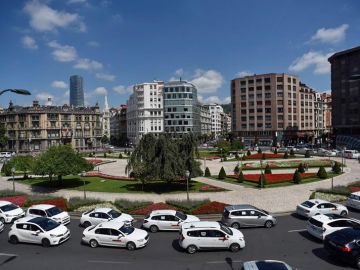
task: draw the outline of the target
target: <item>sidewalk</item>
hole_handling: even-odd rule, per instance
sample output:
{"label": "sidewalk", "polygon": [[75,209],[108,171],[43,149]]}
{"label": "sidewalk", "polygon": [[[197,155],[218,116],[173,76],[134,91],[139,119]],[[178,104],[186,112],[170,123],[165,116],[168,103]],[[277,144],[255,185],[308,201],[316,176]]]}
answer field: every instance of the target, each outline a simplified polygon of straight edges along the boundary
{"label": "sidewalk", "polygon": [[[294,211],[298,204],[309,198],[312,191],[318,188],[331,188],[331,179],[305,184],[274,188],[261,189],[256,189],[219,181],[203,177],[194,178],[194,180],[204,183],[224,188],[231,191],[223,192],[190,193],[190,199],[209,199],[213,201],[217,201],[230,204],[240,204],[244,203],[251,204],[269,211],[275,213]],[[176,200],[186,200],[186,193],[170,194],[144,194],[126,193],[128,194],[116,193],[86,192],[87,198],[95,198],[103,200],[112,201],[117,199],[140,200],[146,200],[155,202],[164,202],[169,199]],[[360,164],[355,160],[347,160],[347,167],[345,169],[346,173],[338,177],[334,178],[334,185],[346,185],[352,182],[360,181]],[[49,193],[46,189],[37,191],[37,194],[42,193],[68,198],[73,197],[83,197],[83,191],[67,190],[61,190]],[[2,189],[12,189],[12,181],[6,181],[7,177],[0,177],[0,185]],[[16,190],[28,193],[33,194],[30,186],[18,183],[16,183]],[[115,168],[107,168],[108,163],[102,166],[100,171],[110,174],[119,172],[119,169],[116,165]],[[116,160],[122,163],[123,160]],[[250,172],[255,174],[255,171]],[[124,173],[118,175],[125,175]]]}

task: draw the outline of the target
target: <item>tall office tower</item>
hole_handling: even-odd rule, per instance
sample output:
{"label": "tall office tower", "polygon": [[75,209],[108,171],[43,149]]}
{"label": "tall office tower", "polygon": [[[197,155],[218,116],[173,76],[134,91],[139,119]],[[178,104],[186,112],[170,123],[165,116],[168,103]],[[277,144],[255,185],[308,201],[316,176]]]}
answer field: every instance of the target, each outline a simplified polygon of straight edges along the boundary
{"label": "tall office tower", "polygon": [[83,107],[84,105],[84,98],[83,83],[83,79],[81,76],[77,75],[74,75],[70,77],[70,106],[79,107]]}

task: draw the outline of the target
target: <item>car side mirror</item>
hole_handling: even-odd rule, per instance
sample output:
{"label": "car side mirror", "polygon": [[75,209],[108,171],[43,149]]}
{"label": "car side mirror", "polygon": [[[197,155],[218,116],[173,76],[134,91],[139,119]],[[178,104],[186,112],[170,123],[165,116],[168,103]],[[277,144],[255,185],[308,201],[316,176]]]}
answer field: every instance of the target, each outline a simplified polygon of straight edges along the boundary
{"label": "car side mirror", "polygon": [[109,217],[107,220],[110,221],[113,219]]}
{"label": "car side mirror", "polygon": [[41,232],[42,231],[38,230],[34,233],[37,235],[39,235]]}

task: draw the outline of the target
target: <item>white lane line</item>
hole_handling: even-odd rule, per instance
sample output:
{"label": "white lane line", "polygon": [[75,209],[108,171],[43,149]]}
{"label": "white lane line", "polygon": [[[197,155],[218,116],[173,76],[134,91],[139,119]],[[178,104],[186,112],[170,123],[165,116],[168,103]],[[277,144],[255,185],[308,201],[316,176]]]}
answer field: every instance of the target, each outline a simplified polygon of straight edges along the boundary
{"label": "white lane line", "polygon": [[[228,263],[227,261],[209,261],[205,263],[210,264],[221,264],[225,263],[229,264]],[[241,263],[244,261],[238,260],[233,260],[230,262],[235,263]]]}
{"label": "white lane line", "polygon": [[91,260],[87,261],[90,263],[111,264],[130,264],[130,262],[117,261],[113,261],[97,260]]}
{"label": "white lane line", "polygon": [[1,253],[0,252],[0,256],[5,256],[12,257],[16,257],[19,255],[15,254]]}
{"label": "white lane line", "polygon": [[300,232],[307,231],[307,229],[299,229],[295,230],[292,230],[288,231],[289,233],[294,232]]}

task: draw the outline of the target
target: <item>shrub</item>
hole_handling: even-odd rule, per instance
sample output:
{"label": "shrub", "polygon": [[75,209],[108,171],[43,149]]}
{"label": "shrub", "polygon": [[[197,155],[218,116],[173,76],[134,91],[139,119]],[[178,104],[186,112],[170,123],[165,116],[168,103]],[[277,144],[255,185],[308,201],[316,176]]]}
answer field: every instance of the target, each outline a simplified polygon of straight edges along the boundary
{"label": "shrub", "polygon": [[234,171],[234,174],[238,175],[240,171],[240,169],[238,165],[236,165],[233,171]]}
{"label": "shrub", "polygon": [[266,184],[266,179],[264,174],[261,174],[259,178],[258,185],[259,188],[264,188],[264,187]]}
{"label": "shrub", "polygon": [[288,151],[287,153],[286,151],[283,158],[286,159],[290,158],[289,157]]}
{"label": "shrub", "polygon": [[68,201],[68,209],[71,211],[73,211],[83,206],[87,206],[96,204],[101,203],[103,202],[97,199],[88,198],[86,199],[79,197],[71,197]]}
{"label": "shrub", "polygon": [[295,154],[294,149],[291,149],[290,152],[290,156],[295,156]]}
{"label": "shrub", "polygon": [[298,170],[299,173],[305,173],[305,168],[303,164],[304,163],[300,163],[297,170]]}
{"label": "shrub", "polygon": [[238,153],[235,153],[235,159],[238,160],[239,160],[239,156]]}
{"label": "shrub", "polygon": [[316,189],[316,192],[326,193],[328,194],[332,194],[348,196],[351,194],[350,190],[345,186],[336,186],[332,189],[327,189],[319,188],[321,189]]}
{"label": "shrub", "polygon": [[318,171],[317,176],[321,179],[326,179],[328,176],[326,171],[324,167],[322,166],[320,166]]}
{"label": "shrub", "polygon": [[191,212],[191,211],[204,205],[210,203],[210,200],[208,199],[203,199],[201,200],[188,200],[190,201],[184,200],[168,200],[167,199],[166,204],[174,206],[185,212]]}
{"label": "shrub", "polygon": [[6,175],[4,176],[11,176],[12,174],[11,169],[11,165],[8,163],[4,163],[2,167],[2,173]]}
{"label": "shrub", "polygon": [[300,184],[301,182],[301,176],[299,171],[297,170],[296,169],[293,176],[293,180],[294,184]]}
{"label": "shrub", "polygon": [[278,152],[277,148],[275,148],[274,153],[274,154],[278,154]]}
{"label": "shrub", "polygon": [[241,183],[245,180],[245,178],[243,174],[242,170],[241,170],[238,176],[238,182]]}
{"label": "shrub", "polygon": [[114,204],[117,208],[122,210],[123,211],[129,211],[145,207],[150,205],[154,203],[150,201],[132,201],[124,199],[117,199],[119,200],[115,200]]}
{"label": "shrub", "polygon": [[310,158],[311,157],[310,152],[308,149],[305,153],[305,158]]}
{"label": "shrub", "polygon": [[315,199],[316,192],[314,192],[316,191],[312,192],[310,196],[309,195],[309,200]]}
{"label": "shrub", "polygon": [[333,167],[332,166],[332,171],[337,174],[340,174],[341,172],[341,168],[340,163],[335,161],[335,163]]}
{"label": "shrub", "polygon": [[104,152],[103,157],[106,158],[107,156],[106,152],[105,154]]}
{"label": "shrub", "polygon": [[250,156],[251,155],[251,151],[249,149],[247,152],[247,156]]}
{"label": "shrub", "polygon": [[270,168],[269,164],[267,164],[264,171],[265,174],[272,174],[271,168]]}
{"label": "shrub", "polygon": [[221,168],[218,175],[218,179],[225,179],[226,177],[226,173],[223,167],[221,167]]}
{"label": "shrub", "polygon": [[6,189],[4,190],[0,190],[0,197],[8,197],[12,196],[25,195],[25,193],[16,191],[14,193],[12,190]]}
{"label": "shrub", "polygon": [[257,152],[260,154],[262,153],[261,147],[260,149],[259,147]]}
{"label": "shrub", "polygon": [[123,158],[122,152],[121,154],[120,152],[118,157],[121,159]]}
{"label": "shrub", "polygon": [[56,200],[65,200],[64,198],[51,196],[47,195],[29,195],[25,205],[23,206],[27,207],[32,205],[41,203],[45,201]]}
{"label": "shrub", "polygon": [[225,156],[224,155],[223,161],[227,161],[227,157]]}
{"label": "shrub", "polygon": [[205,177],[211,177],[211,173],[208,167],[206,167],[205,172]]}

